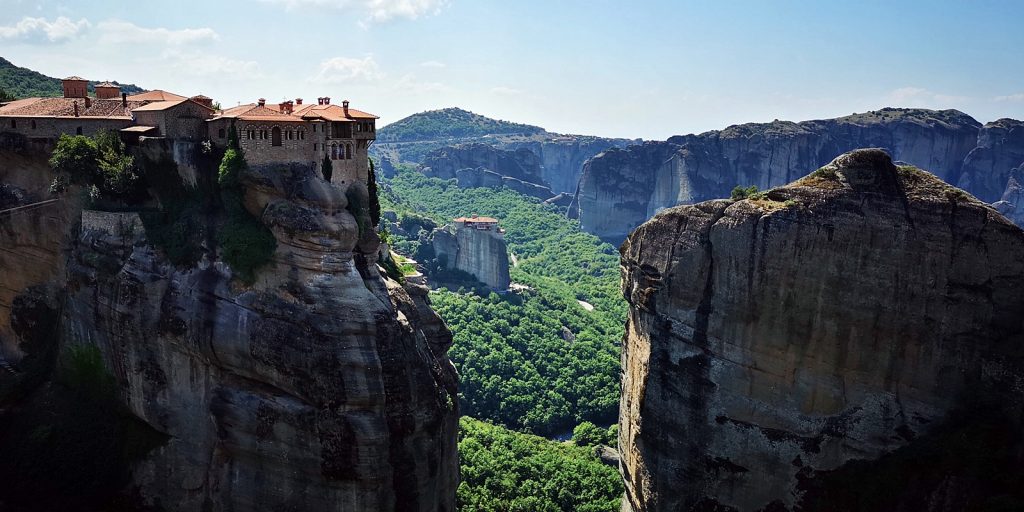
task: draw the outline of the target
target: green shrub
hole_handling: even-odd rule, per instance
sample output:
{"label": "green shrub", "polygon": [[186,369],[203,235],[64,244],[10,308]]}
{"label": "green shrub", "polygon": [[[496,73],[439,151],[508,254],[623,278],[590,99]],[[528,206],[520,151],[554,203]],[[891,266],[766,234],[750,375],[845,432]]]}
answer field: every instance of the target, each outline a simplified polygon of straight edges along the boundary
{"label": "green shrub", "polygon": [[749,198],[754,195],[758,193],[758,188],[756,185],[752,185],[748,187],[737,186],[731,191],[730,198],[733,200],[741,200]]}
{"label": "green shrub", "polygon": [[80,135],[72,136],[63,133],[59,139],[49,161],[51,168],[58,173],[66,173],[74,184],[89,185],[95,182],[99,161],[99,152],[96,142],[91,138]]}

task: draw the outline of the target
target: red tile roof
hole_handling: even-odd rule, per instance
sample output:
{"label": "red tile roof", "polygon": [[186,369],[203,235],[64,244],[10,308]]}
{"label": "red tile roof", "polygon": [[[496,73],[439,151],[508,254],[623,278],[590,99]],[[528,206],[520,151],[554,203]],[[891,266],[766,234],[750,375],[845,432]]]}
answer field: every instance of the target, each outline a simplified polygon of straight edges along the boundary
{"label": "red tile roof", "polygon": [[346,116],[343,106],[334,104],[323,105],[317,104],[296,106],[294,114],[307,118],[322,118],[329,121],[349,121],[359,119],[378,119],[378,116],[364,112],[351,108],[348,109],[348,115]]}
{"label": "red tile roof", "polygon": [[463,223],[468,222],[489,224],[493,223],[495,224],[499,222],[497,219],[491,217],[475,216],[475,215],[468,218],[466,217],[461,217],[454,219],[454,222]]}
{"label": "red tile roof", "polygon": [[97,88],[104,88],[102,87],[111,88],[120,88],[120,86],[116,84],[114,84],[110,82],[102,82],[104,83],[100,83],[95,86]]}
{"label": "red tile roof", "polygon": [[87,81],[86,79],[76,76],[71,76],[66,78],[62,79],[65,81]]}
{"label": "red tile roof", "polygon": [[136,101],[170,101],[187,99],[186,97],[165,91],[161,90],[154,90],[128,96],[126,99]]}
{"label": "red tile roof", "polygon": [[74,117],[75,103],[78,103],[79,117],[129,119],[131,110],[143,106],[145,102],[135,101],[128,101],[125,107],[120,99],[90,99],[90,106],[86,109],[84,99],[78,98],[28,98],[10,103],[0,108],[0,116],[31,116],[54,117]]}

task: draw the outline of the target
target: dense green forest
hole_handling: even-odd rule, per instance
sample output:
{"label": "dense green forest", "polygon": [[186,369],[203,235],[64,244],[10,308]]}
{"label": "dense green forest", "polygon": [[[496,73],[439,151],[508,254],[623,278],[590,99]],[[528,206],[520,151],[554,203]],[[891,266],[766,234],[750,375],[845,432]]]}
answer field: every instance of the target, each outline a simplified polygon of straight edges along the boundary
{"label": "dense green forest", "polygon": [[593,453],[593,446],[552,441],[536,436],[516,432],[467,417],[460,419],[459,449],[462,481],[457,492],[458,507],[461,512],[505,511],[510,512],[614,512],[619,510],[619,502],[623,489],[617,470],[601,462]]}
{"label": "dense green forest", "polygon": [[[46,97],[61,96],[63,92],[60,79],[47,76],[41,73],[25,68],[17,66],[0,56],[0,90],[15,98],[36,97]],[[133,84],[119,84],[123,92],[130,94],[143,93],[143,89]],[[96,81],[90,81],[89,90],[93,92]]]}
{"label": "dense green forest", "polygon": [[[615,444],[618,405],[619,349],[627,307],[619,292],[618,255],[615,248],[584,232],[556,208],[512,191],[483,188],[461,189],[452,181],[426,177],[407,165],[400,165],[394,178],[381,181],[381,207],[397,213],[397,223],[408,236],[390,235],[392,246],[423,261],[431,251],[417,241],[424,232],[469,212],[498,217],[506,231],[505,239],[519,264],[511,269],[512,281],[527,287],[506,294],[440,289],[431,294],[433,306],[453,331],[455,342],[449,353],[460,372],[460,403],[462,414],[459,448],[462,480],[458,493],[460,511],[618,511],[622,487],[616,468],[602,464],[593,451],[593,444]],[[550,437],[573,438],[571,442],[552,441],[529,433]]]}
{"label": "dense green forest", "polygon": [[543,128],[535,126],[492,119],[458,108],[447,108],[412,115],[381,128],[377,133],[377,143],[404,142],[494,135],[519,134],[529,135],[546,132]]}
{"label": "dense green forest", "polygon": [[[452,181],[428,178],[408,168],[401,168],[397,176],[383,184],[382,202],[384,207],[398,211],[400,218],[426,216],[441,224],[466,212],[500,217],[509,248],[519,262],[511,271],[513,281],[529,287],[518,292],[486,296],[442,290],[430,295],[434,305],[456,336],[450,354],[460,371],[462,411],[466,414],[520,430],[546,436],[565,434],[584,419],[606,427],[617,420],[619,351],[626,309],[618,288],[618,255],[613,247],[580,230],[574,221],[565,218],[556,208],[511,191],[482,188],[461,189]],[[579,301],[594,306],[590,312]]]}

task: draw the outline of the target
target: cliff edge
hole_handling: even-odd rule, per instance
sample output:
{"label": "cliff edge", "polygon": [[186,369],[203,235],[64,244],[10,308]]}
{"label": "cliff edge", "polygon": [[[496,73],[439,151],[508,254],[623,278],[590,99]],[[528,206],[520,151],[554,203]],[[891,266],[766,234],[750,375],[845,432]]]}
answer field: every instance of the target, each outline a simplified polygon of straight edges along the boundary
{"label": "cliff edge", "polygon": [[622,246],[623,292],[631,307],[623,346],[623,374],[619,440],[626,491],[624,508],[636,511],[924,510],[953,511],[1000,502],[1020,505],[1021,391],[1024,387],[1024,233],[992,208],[919,168],[895,166],[882,150],[857,150],[790,184],[737,201],[719,200],[667,209],[635,230]]}

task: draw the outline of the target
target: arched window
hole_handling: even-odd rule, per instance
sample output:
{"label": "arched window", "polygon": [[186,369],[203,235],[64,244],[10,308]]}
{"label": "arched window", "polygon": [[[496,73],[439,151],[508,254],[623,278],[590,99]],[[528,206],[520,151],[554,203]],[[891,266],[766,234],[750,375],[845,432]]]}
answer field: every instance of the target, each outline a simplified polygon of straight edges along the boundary
{"label": "arched window", "polygon": [[271,142],[272,146],[282,146],[282,132],[280,128],[275,126],[271,131]]}
{"label": "arched window", "polygon": [[338,148],[336,144],[332,144],[331,147],[331,156],[332,160],[334,160],[338,159]]}
{"label": "arched window", "polygon": [[[298,131],[298,136],[300,140],[304,140],[305,131],[301,129],[299,130]],[[314,127],[315,129],[315,126]]]}
{"label": "arched window", "polygon": [[350,144],[346,144],[346,154],[345,158],[347,159],[351,159],[352,157],[352,145]]}

